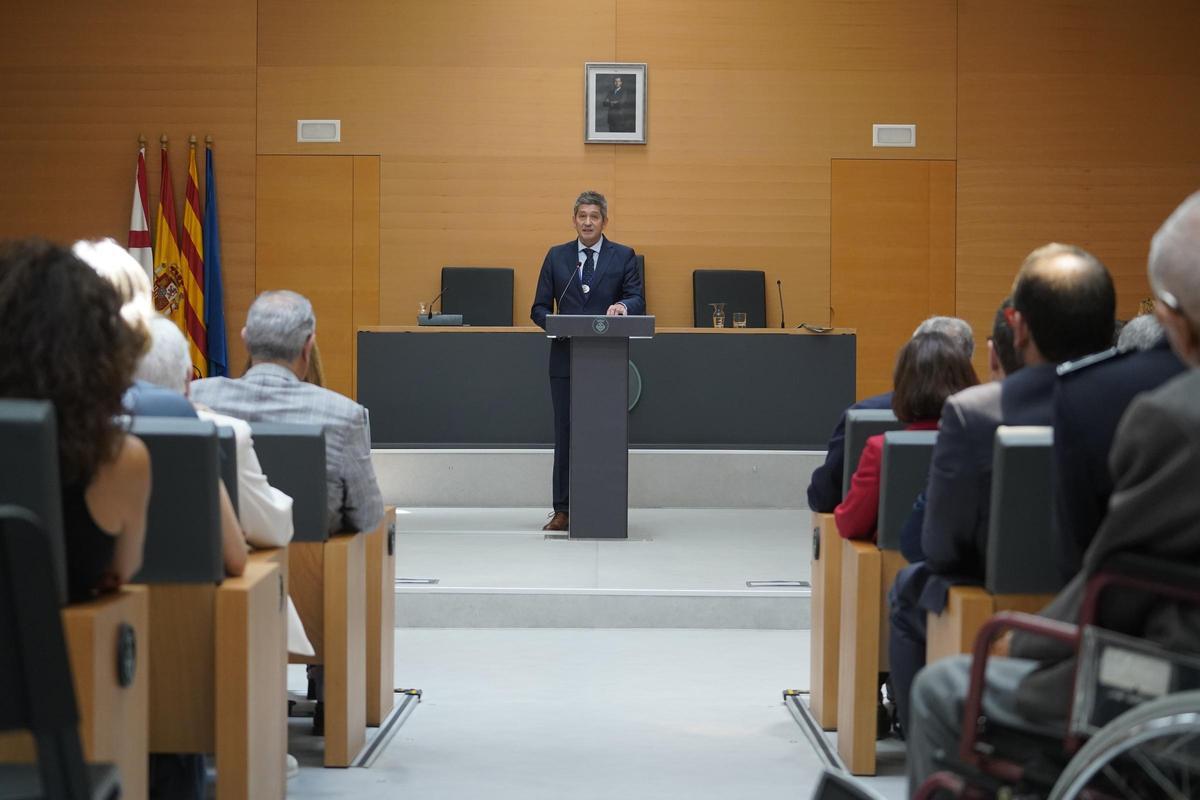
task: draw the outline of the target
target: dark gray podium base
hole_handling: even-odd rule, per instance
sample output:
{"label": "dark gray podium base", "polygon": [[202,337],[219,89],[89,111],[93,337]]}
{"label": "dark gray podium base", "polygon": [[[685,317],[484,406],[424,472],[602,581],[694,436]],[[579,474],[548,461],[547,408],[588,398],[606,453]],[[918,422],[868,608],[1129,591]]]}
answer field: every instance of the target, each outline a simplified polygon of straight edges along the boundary
{"label": "dark gray podium base", "polygon": [[570,476],[570,539],[628,539],[628,338],[579,337],[572,340],[572,358]]}

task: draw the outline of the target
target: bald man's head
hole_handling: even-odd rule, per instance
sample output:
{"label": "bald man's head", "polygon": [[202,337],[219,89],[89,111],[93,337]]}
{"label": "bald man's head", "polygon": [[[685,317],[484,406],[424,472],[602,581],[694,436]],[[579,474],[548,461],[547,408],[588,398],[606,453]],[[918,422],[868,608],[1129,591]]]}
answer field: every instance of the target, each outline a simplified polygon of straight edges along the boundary
{"label": "bald man's head", "polygon": [[1054,243],[1034,250],[1025,260],[1014,283],[1012,296],[1013,308],[1019,313],[1037,349],[1046,361],[1059,363],[1106,349],[1111,346],[1115,314],[1115,291],[1109,271],[1096,257],[1079,247]]}

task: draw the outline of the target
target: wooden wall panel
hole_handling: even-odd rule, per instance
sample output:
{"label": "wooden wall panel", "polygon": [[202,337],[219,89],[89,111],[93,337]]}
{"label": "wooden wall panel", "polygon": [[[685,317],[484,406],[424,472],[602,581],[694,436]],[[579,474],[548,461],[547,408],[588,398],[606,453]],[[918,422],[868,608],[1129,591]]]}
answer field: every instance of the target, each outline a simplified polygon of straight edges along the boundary
{"label": "wooden wall panel", "polygon": [[[244,355],[238,334],[253,292],[256,9],[248,0],[213,0],[203,10],[142,0],[100,6],[73,0],[55,3],[5,4],[0,32],[0,140],[0,239],[37,235],[60,241],[110,236],[125,244],[128,232],[134,164],[139,132],[151,140],[147,154],[151,215],[157,205],[159,181],[158,135],[168,134],[177,208],[181,208],[186,177],[187,135],[215,136],[230,363],[240,368]],[[203,161],[199,165],[203,192]]]}
{"label": "wooden wall panel", "polygon": [[350,396],[355,315],[354,301],[355,245],[355,157],[259,156],[257,168],[258,235],[256,253],[256,293],[285,288],[303,294],[312,302],[317,321],[317,336],[327,387]]}
{"label": "wooden wall panel", "polygon": [[[610,237],[647,255],[648,304],[663,326],[691,324],[691,270],[702,267],[739,265],[768,272],[768,320],[779,320],[774,280],[783,279],[789,320],[828,320],[829,158],[869,153],[871,122],[912,121],[921,125],[921,149],[900,156],[954,157],[954,2],[941,0],[917,3],[872,2],[856,11],[843,3],[776,0],[737,5],[717,2],[485,3],[461,0],[421,7],[366,0],[351,6],[261,0],[260,5],[259,153],[377,153],[381,155],[380,322],[408,324],[418,302],[436,295],[441,265],[514,266],[514,320],[526,320],[540,262],[549,246],[571,238],[570,203],[582,188],[596,188],[610,196]],[[649,144],[642,147],[582,144],[582,62],[617,59],[649,62]],[[341,144],[299,146],[294,140],[295,118],[336,117],[344,120]]]}
{"label": "wooden wall panel", "polygon": [[957,297],[959,312],[980,330],[986,328],[1027,252],[1049,241],[1066,241],[1090,249],[1109,266],[1118,288],[1118,316],[1129,317],[1148,293],[1144,265],[1150,237],[1176,204],[1200,185],[1200,154],[1195,145],[1195,132],[1200,126],[1200,63],[1194,47],[1200,35],[1200,5],[1182,0],[1135,4],[1111,0],[1087,3],[1036,0],[999,4],[978,0],[960,0],[959,60]]}
{"label": "wooden wall panel", "polygon": [[857,329],[857,398],[862,398],[891,390],[896,353],[919,323],[930,315],[954,314],[954,207],[955,163],[947,161],[834,160],[832,165],[831,284],[832,324]]}

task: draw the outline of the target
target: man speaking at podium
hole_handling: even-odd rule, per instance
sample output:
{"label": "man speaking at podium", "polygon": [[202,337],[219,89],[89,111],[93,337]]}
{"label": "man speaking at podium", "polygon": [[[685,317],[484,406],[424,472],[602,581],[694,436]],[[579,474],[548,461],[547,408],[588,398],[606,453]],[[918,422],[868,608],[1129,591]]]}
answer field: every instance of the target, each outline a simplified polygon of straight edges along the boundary
{"label": "man speaking at podium", "polygon": [[[575,315],[639,315],[645,313],[645,302],[634,251],[628,247],[608,240],[602,235],[607,222],[607,200],[595,191],[584,191],[575,201],[573,219],[578,239],[550,248],[543,263],[531,312],[532,321],[544,330],[549,313]],[[554,411],[555,443],[552,485],[553,514],[544,531],[567,531],[569,526],[570,371],[570,339],[556,338],[551,342],[549,360],[550,385]]]}

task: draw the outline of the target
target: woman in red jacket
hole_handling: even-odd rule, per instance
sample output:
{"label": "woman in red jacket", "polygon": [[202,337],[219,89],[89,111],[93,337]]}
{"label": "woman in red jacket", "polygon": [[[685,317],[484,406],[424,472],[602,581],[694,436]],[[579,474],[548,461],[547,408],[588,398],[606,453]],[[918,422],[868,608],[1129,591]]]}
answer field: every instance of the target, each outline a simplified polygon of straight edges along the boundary
{"label": "woman in red jacket", "polygon": [[[949,337],[941,333],[925,333],[913,337],[900,350],[894,372],[894,391],[892,407],[897,418],[906,424],[906,430],[933,430],[937,428],[943,404],[947,396],[979,383],[969,359]],[[882,451],[884,435],[880,434],[867,439],[848,491],[841,504],[834,511],[838,532],[843,538],[875,540],[879,506]]]}

